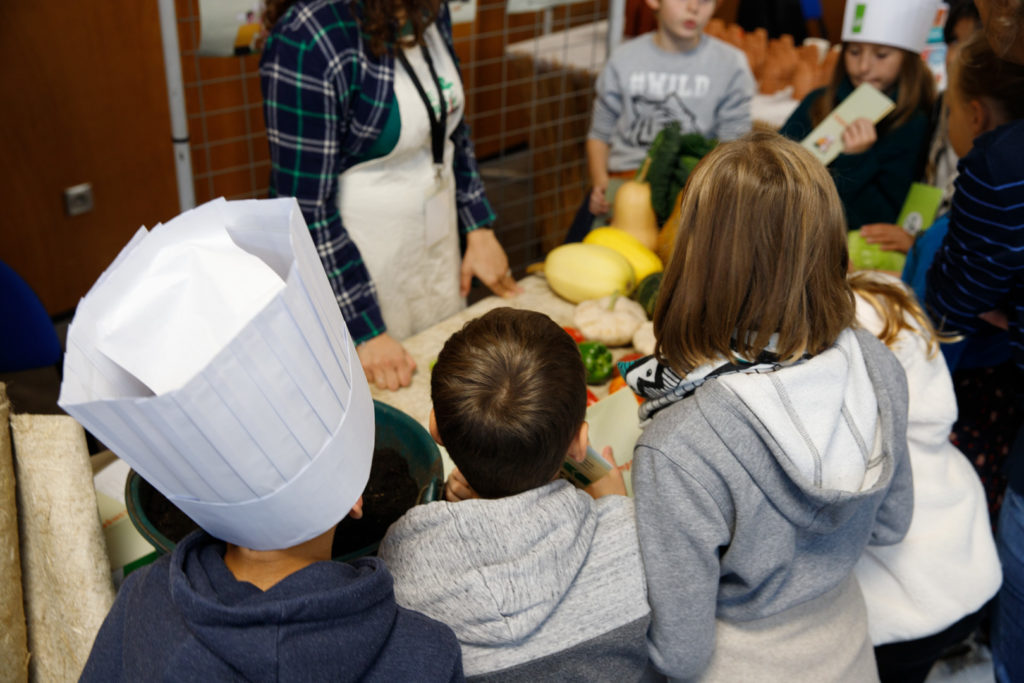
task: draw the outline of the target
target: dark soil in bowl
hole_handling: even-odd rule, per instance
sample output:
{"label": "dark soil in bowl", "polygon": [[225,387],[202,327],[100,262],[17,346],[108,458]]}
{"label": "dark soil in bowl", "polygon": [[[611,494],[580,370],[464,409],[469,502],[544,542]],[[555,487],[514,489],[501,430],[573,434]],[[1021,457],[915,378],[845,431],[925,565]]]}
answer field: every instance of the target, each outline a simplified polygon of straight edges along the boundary
{"label": "dark soil in bowl", "polygon": [[[373,545],[381,539],[389,526],[417,502],[418,492],[417,483],[410,473],[408,464],[395,449],[381,448],[374,451],[368,483],[363,495],[363,515],[361,519],[344,518],[338,525],[332,548],[332,557],[340,557]],[[199,526],[147,482],[140,477],[139,496],[143,514],[158,531],[175,544]]]}
{"label": "dark soil in bowl", "polygon": [[139,477],[139,499],[146,517],[158,531],[175,544],[200,526],[196,523],[172,503],[160,492],[154,488],[144,479]]}
{"label": "dark soil in bowl", "polygon": [[340,522],[336,531],[332,548],[332,557],[342,557],[378,542],[384,535],[389,526],[416,504],[418,493],[417,483],[410,474],[408,464],[396,450],[388,448],[374,450],[368,484],[363,494],[363,516],[359,519],[347,517]]}

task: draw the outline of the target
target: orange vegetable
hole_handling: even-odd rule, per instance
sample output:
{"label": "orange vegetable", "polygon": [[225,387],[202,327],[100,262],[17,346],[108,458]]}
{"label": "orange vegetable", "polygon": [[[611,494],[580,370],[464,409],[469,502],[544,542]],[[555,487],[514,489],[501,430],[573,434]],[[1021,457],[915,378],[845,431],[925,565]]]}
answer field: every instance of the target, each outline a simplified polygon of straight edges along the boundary
{"label": "orange vegetable", "polygon": [[[620,376],[616,376],[610,383],[609,388],[609,395],[610,395],[621,389],[628,387],[624,378]],[[635,397],[638,403],[643,403],[644,399],[640,396],[634,394]]]}

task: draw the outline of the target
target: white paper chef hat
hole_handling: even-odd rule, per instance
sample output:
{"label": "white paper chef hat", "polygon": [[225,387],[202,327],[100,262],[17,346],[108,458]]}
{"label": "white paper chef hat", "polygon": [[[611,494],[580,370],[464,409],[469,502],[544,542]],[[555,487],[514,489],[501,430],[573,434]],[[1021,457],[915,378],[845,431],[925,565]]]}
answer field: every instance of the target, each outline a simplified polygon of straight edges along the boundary
{"label": "white paper chef hat", "polygon": [[290,199],[209,202],[147,232],[142,227],[79,304],[69,332],[59,405],[214,537],[249,548],[264,550],[291,547],[327,531],[349,512],[368,481],[374,438],[374,409],[366,379],[297,203]]}
{"label": "white paper chef hat", "polygon": [[928,36],[940,7],[940,0],[849,0],[846,4],[841,41],[873,43],[892,46],[919,53],[925,48]]}

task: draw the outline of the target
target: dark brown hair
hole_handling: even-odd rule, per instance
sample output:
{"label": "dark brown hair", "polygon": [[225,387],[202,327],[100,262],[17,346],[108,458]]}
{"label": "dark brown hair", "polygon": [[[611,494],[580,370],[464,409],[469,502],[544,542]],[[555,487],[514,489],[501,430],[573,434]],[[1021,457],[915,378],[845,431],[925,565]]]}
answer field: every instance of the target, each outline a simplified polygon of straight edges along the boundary
{"label": "dark brown hair", "polygon": [[1024,66],[1000,58],[986,39],[985,35],[979,31],[963,42],[953,62],[951,84],[956,90],[956,94],[967,101],[984,99],[995,105],[1007,121],[1024,119]]}
{"label": "dark brown hair", "polygon": [[[878,125],[879,132],[883,132],[900,126],[907,122],[918,110],[929,111],[935,99],[934,77],[919,54],[895,47],[891,47],[904,53],[896,86],[898,91],[895,108]],[[810,111],[812,125],[817,126],[831,111],[837,105],[838,91],[848,76],[845,64],[845,56],[850,44],[844,42],[831,79],[823,95],[812,104]]]}
{"label": "dark brown hair", "polygon": [[1024,24],[1024,0],[989,0],[988,5],[989,21],[985,28],[988,39],[997,55],[1003,58],[1014,56],[1018,59],[1022,57],[1022,24]]}
{"label": "dark brown hair", "polygon": [[572,441],[584,421],[586,406],[585,370],[576,343],[558,324],[539,312],[500,307],[468,323],[448,339],[440,353],[431,376],[431,393],[438,432],[452,459],[475,491],[486,499],[514,495],[550,482],[558,471]]}
{"label": "dark brown hair", "polygon": [[[406,46],[424,44],[424,32],[437,18],[440,6],[440,0],[364,0],[360,2],[348,2],[350,10],[358,22],[368,41],[371,52],[376,56],[380,56],[391,50],[395,44]],[[267,0],[263,16],[263,27],[269,32],[297,0]],[[412,30],[408,35],[399,35],[403,27],[399,21],[398,17],[405,17]]]}
{"label": "dark brown hair", "polygon": [[807,353],[816,354],[828,348],[854,319],[854,298],[846,278],[847,262],[846,226],[842,206],[828,170],[800,145],[768,131],[754,131],[735,141],[718,145],[691,173],[683,197],[680,228],[657,301],[654,320],[657,357],[682,374],[706,362],[735,357],[753,361],[768,345],[772,334],[778,334],[776,352],[786,361]]}

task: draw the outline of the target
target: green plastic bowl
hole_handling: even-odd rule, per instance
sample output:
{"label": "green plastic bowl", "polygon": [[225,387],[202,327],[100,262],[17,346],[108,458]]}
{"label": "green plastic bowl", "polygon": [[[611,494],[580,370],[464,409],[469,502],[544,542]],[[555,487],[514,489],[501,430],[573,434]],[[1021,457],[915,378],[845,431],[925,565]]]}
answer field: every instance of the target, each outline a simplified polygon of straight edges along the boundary
{"label": "green plastic bowl", "polygon": [[[375,449],[389,448],[398,452],[409,465],[410,474],[419,488],[417,504],[440,500],[443,490],[443,467],[440,453],[433,439],[423,427],[407,414],[391,406],[374,400],[375,426]],[[139,533],[161,553],[170,553],[176,544],[157,529],[144,512],[156,490],[132,469],[126,481],[125,497],[128,516]],[[335,559],[339,561],[348,561],[375,553],[379,545],[379,541]]]}

